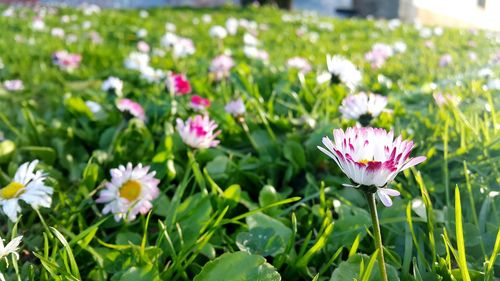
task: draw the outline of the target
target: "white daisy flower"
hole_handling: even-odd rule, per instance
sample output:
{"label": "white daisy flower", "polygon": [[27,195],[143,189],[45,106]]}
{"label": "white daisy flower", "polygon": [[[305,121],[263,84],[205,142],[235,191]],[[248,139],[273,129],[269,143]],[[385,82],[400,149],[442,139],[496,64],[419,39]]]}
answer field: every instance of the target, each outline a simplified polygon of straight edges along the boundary
{"label": "white daisy flower", "polygon": [[166,22],[168,23],[165,23],[165,29],[166,31],[175,32],[176,30],[176,25],[170,22]]}
{"label": "white daisy flower", "polygon": [[237,33],[239,24],[237,19],[233,18],[228,18],[226,21],[226,30],[227,30],[229,34],[234,35]]}
{"label": "white daisy flower", "polygon": [[162,70],[158,69],[155,69],[149,66],[141,69],[141,78],[151,83],[159,82],[164,79],[166,75],[165,74]]}
{"label": "white daisy flower", "polygon": [[21,212],[21,207],[18,200],[22,200],[34,208],[42,207],[49,208],[52,201],[53,188],[45,185],[46,174],[39,170],[34,173],[34,170],[39,161],[35,160],[31,162],[26,162],[19,167],[11,183],[1,189],[0,190],[0,205],[3,211],[9,218],[13,222],[17,221],[19,212]]}
{"label": "white daisy flower", "polygon": [[243,39],[245,45],[255,46],[259,45],[260,42],[259,41],[256,37],[249,33],[245,33]]}
{"label": "white daisy flower", "polygon": [[169,32],[168,32],[161,38],[161,42],[160,42],[163,47],[173,47],[177,42],[179,38],[176,34]]}
{"label": "white daisy flower", "polygon": [[18,236],[10,241],[7,245],[4,245],[4,239],[0,238],[0,259],[5,259],[7,262],[7,256],[11,254],[12,254],[17,258],[15,259],[19,259],[19,255],[17,252],[23,236]]}
{"label": "white daisy flower", "polygon": [[307,59],[300,57],[293,57],[289,59],[288,59],[286,64],[288,68],[293,68],[298,69],[301,73],[305,74],[311,71],[313,69],[307,60]]}
{"label": "white daisy flower", "polygon": [[214,25],[216,26],[211,27],[209,31],[209,35],[214,38],[219,39],[224,39],[228,34],[227,30],[223,27],[218,25]]}
{"label": "white daisy flower", "polygon": [[139,28],[136,32],[136,36],[140,38],[143,38],[147,36],[148,32],[146,29],[142,28],[140,30]]}
{"label": "white daisy flower", "polygon": [[248,45],[243,48],[243,51],[245,55],[245,56],[251,59],[260,60],[264,62],[267,62],[269,58],[269,56],[267,52],[266,51],[253,46],[248,46]]}
{"label": "white daisy flower", "polygon": [[182,58],[193,54],[195,53],[196,49],[192,40],[188,38],[184,38],[180,37],[177,41],[173,47],[173,53],[174,57]]}
{"label": "white daisy flower", "polygon": [[231,101],[225,105],[225,111],[235,117],[243,116],[246,110],[245,105],[242,99],[240,98],[237,99],[232,101]]}
{"label": "white daisy flower", "polygon": [[492,79],[494,80],[490,80],[487,84],[487,88],[493,90],[500,90],[500,79]]}
{"label": "white daisy flower", "polygon": [[149,172],[150,167],[139,164],[135,167],[129,162],[126,167],[121,165],[117,168],[110,170],[111,177],[111,181],[107,182],[105,189],[100,192],[99,196],[96,200],[97,203],[104,203],[105,205],[102,211],[103,214],[112,213],[116,221],[123,219],[127,221],[131,221],[135,219],[139,213],[145,215],[153,206],[152,201],[159,196],[160,191],[157,187],[160,181],[154,177],[155,171]]}
{"label": "white daisy flower", "polygon": [[364,126],[369,124],[372,118],[377,117],[384,110],[387,103],[387,98],[383,96],[376,94],[371,93],[367,94],[364,92],[360,92],[360,93],[353,95],[348,96],[343,100],[341,105],[339,108],[343,118],[351,120],[357,120]]}
{"label": "white daisy flower", "polygon": [[333,56],[327,55],[327,66],[328,70],[332,75],[332,82],[340,82],[344,83],[347,87],[351,88],[355,88],[361,81],[362,77],[361,73],[352,62],[342,56],[337,55]]}
{"label": "white daisy flower", "polygon": [[149,65],[150,58],[148,54],[139,52],[131,52],[128,57],[125,61],[125,66],[127,69],[136,70],[140,70],[145,67]]}
{"label": "white daisy flower", "polygon": [[318,84],[323,84],[329,81],[331,81],[332,77],[332,74],[329,72],[321,72],[323,73],[319,73],[316,77],[316,80]]}
{"label": "white daisy flower", "polygon": [[118,96],[122,96],[123,82],[122,80],[116,77],[110,76],[102,83],[101,89],[104,91],[108,92],[112,92]]}
{"label": "white daisy flower", "polygon": [[90,101],[85,101],[86,106],[88,107],[91,112],[95,115],[100,114],[102,111],[103,110],[101,105],[99,103],[92,101],[88,100]]}

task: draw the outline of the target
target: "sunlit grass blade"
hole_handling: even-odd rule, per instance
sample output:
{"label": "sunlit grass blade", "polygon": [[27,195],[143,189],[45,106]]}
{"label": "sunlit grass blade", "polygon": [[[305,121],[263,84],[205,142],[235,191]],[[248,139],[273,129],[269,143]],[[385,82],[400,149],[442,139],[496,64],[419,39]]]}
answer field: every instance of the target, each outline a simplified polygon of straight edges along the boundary
{"label": "sunlit grass blade", "polygon": [[466,257],[464,237],[462,221],[462,212],[460,196],[460,191],[457,185],[455,188],[455,212],[456,234],[457,241],[458,259],[457,261],[459,266],[463,281],[471,281],[470,277],[467,264]]}

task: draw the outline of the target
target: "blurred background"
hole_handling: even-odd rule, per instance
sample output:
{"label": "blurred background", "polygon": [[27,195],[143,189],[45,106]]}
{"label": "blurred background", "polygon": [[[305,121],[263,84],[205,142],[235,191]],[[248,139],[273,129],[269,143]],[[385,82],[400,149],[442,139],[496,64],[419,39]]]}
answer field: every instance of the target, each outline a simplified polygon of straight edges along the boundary
{"label": "blurred background", "polygon": [[418,23],[426,25],[436,25],[480,28],[500,31],[500,0],[88,0],[84,1],[80,0],[0,0],[1,3],[48,4],[63,4],[73,6],[81,5],[83,3],[95,4],[102,7],[123,8],[143,8],[159,6],[217,7],[224,5],[274,5],[283,9],[312,11],[324,15],[336,17],[369,17],[393,19],[400,19],[406,22]]}

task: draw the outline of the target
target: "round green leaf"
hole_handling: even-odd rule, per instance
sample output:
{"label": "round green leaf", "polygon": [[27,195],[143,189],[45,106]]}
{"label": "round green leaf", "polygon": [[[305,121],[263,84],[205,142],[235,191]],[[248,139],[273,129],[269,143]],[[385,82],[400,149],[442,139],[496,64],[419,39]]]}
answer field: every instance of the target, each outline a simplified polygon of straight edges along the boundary
{"label": "round green leaf", "polygon": [[245,281],[249,280],[256,281],[278,281],[282,278],[272,265],[268,264],[263,256],[253,255],[243,252],[237,252],[235,253],[227,253],[214,260],[207,263],[202,270],[194,279],[194,281]]}

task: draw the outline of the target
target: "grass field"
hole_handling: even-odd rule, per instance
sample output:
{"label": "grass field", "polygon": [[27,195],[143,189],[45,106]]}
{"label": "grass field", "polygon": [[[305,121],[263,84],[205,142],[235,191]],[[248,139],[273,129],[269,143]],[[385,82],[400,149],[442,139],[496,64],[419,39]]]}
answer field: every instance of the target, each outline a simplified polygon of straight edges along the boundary
{"label": "grass field", "polygon": [[[412,156],[426,156],[425,162],[401,172],[387,187],[400,193],[389,208],[377,201],[388,280],[500,280],[500,176],[500,116],[500,35],[484,31],[420,26],[377,20],[341,20],[263,8],[205,10],[201,9],[101,10],[91,6],[79,8],[2,8],[0,19],[0,156],[0,235],[5,245],[10,241],[19,242],[18,257],[0,244],[0,275],[6,280],[293,280],[381,280],[369,209],[362,192],[342,184],[354,184],[331,159],[318,150],[323,136],[332,137],[332,129],[364,125],[392,130],[415,143]],[[378,112],[349,119],[342,107],[344,98],[360,92],[378,93],[387,104]],[[347,78],[328,72],[327,55],[340,55],[351,61],[361,74],[352,70]],[[218,64],[211,61],[222,53]],[[29,167],[24,163],[40,160]]]}

